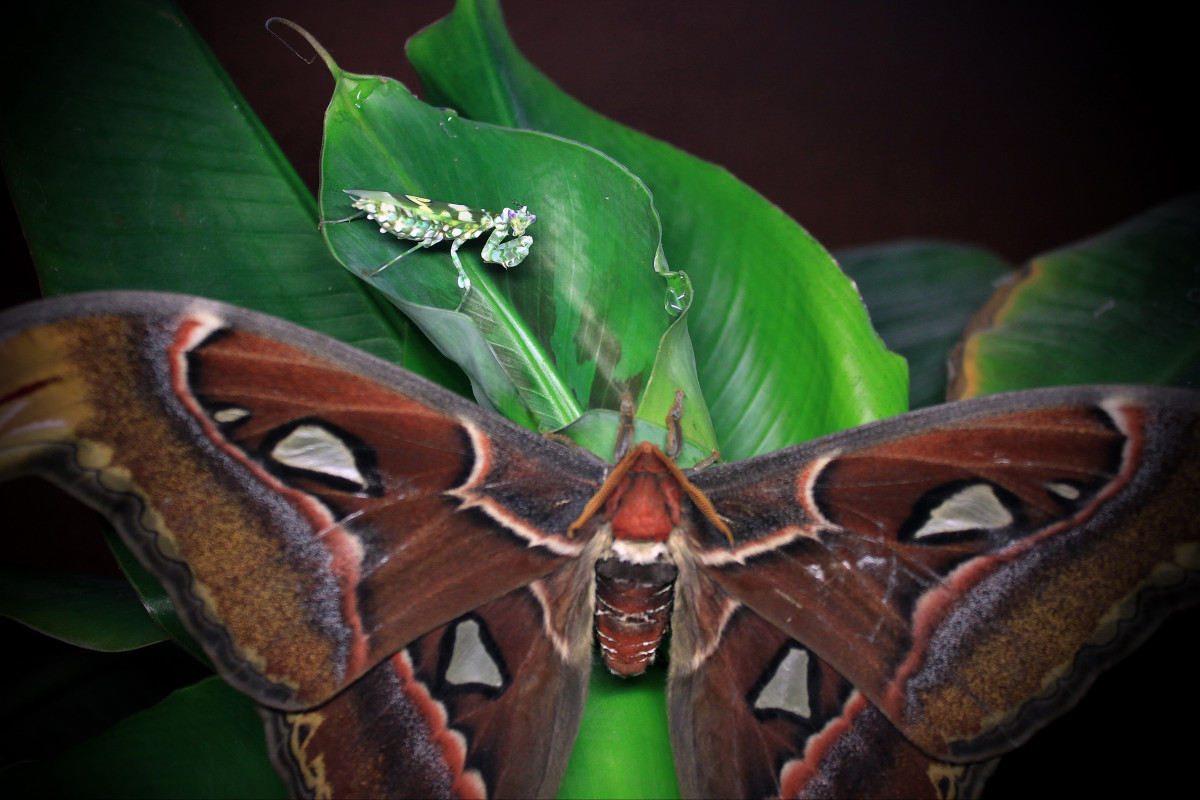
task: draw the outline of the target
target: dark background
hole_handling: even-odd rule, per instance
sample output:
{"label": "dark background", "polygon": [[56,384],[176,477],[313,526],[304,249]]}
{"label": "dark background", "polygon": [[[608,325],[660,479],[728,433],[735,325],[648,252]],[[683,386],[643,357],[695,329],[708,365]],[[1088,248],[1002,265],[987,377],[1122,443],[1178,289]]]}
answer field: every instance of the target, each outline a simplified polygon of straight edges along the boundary
{"label": "dark background", "polygon": [[[943,238],[988,246],[1015,263],[1105,229],[1149,207],[1200,187],[1194,44],[1182,5],[1170,13],[1149,4],[1113,6],[1109,12],[1085,3],[839,2],[560,2],[509,0],[504,5],[510,30],[526,55],[565,90],[598,111],[727,168],[784,209],[830,249],[904,237]],[[1137,655],[1101,680],[1087,702],[1005,760],[989,787],[989,795],[1138,791],[1143,776],[1160,792],[1164,773],[1187,779],[1193,771],[1197,693],[1190,641],[1199,617],[1179,615]],[[452,2],[325,3],[244,1],[239,3],[183,2],[182,7],[309,186],[316,190],[322,115],[333,83],[321,62],[305,64],[262,27],[268,16],[283,15],[310,30],[346,70],[388,75],[419,88],[402,50],[406,37],[449,12]],[[13,268],[2,306],[37,293],[32,271]],[[20,240],[11,216],[9,244]]]}
{"label": "dark background", "polygon": [[[1194,113],[1197,74],[1187,21],[1148,4],[1106,12],[1084,3],[971,4],[944,0],[913,2],[627,2],[583,3],[510,0],[503,5],[511,32],[526,55],[566,91],[608,116],[726,167],[785,210],[830,249],[908,237],[948,239],[987,246],[1015,263],[1105,229],[1145,209],[1200,187],[1200,121]],[[181,6],[309,186],[316,190],[322,115],[333,83],[322,64],[302,62],[262,26],[268,16],[286,16],[310,30],[349,71],[386,74],[417,89],[419,82],[403,55],[405,38],[450,11],[450,0],[349,4],[247,0],[235,4],[192,1]],[[28,280],[15,293],[37,294]]]}
{"label": "dark background", "polygon": [[[1183,41],[1184,22],[1123,8],[1105,13],[1085,4],[1006,2],[985,11],[965,2],[819,3],[772,0],[752,2],[557,2],[510,0],[503,4],[510,29],[523,52],[568,93],[608,116],[726,167],[785,210],[831,249],[901,237],[941,237],[983,244],[1016,261],[1094,233],[1173,196],[1197,189],[1195,51]],[[452,2],[407,2],[369,4],[278,3],[182,3],[187,13],[305,179],[315,187],[321,115],[333,84],[322,64],[305,65],[263,30],[262,23],[271,13],[289,17],[312,32],[346,70],[389,75],[416,87],[401,46],[408,35],[444,15]]]}

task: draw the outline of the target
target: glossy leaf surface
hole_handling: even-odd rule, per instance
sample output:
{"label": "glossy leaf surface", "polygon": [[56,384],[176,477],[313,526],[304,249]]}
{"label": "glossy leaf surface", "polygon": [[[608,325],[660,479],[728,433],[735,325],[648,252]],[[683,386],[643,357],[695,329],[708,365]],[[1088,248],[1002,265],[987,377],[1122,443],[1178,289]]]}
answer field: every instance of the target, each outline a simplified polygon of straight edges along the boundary
{"label": "glossy leaf surface", "polygon": [[[640,394],[654,360],[658,343],[671,321],[663,306],[665,283],[653,270],[660,239],[658,220],[647,189],[635,176],[597,151],[554,137],[478,123],[421,103],[397,81],[342,72],[330,64],[338,84],[327,115],[322,184],[322,209],[327,220],[353,213],[345,188],[360,188],[423,196],[498,213],[507,205],[527,205],[539,218],[527,231],[535,239],[527,259],[511,270],[481,263],[477,242],[458,251],[474,286],[461,309],[465,334],[478,333],[508,385],[494,386],[491,371],[477,367],[472,376],[483,396],[513,419],[531,418],[539,429],[556,429],[573,421],[585,408],[616,408],[622,392]],[[350,271],[398,301],[455,312],[462,298],[445,244],[415,251],[378,273],[379,268],[414,245],[384,234],[368,219],[323,226],[333,250]],[[416,308],[417,318],[433,338],[458,337],[428,313]]]}
{"label": "glossy leaf surface", "polygon": [[260,724],[252,702],[215,676],[177,692],[157,706],[129,717],[99,736],[70,749],[43,765],[18,765],[3,772],[6,785],[14,794],[65,797],[155,798],[284,797],[283,786],[268,761]]}
{"label": "glossy leaf surface", "polygon": [[835,252],[839,264],[859,287],[873,324],[889,347],[908,360],[910,379],[909,406],[918,408],[946,401],[948,357],[972,315],[994,293],[997,282],[1011,273],[1010,267],[996,255],[983,249],[945,242],[901,241]]}
{"label": "glossy leaf surface", "polygon": [[604,118],[562,93],[520,55],[504,27],[496,2],[461,2],[447,19],[427,29],[409,43],[409,57],[418,68],[432,102],[448,104],[473,119],[554,133],[590,144],[624,163],[650,187],[663,222],[663,246],[673,268],[688,271],[696,296],[689,323],[699,373],[724,457],[735,460],[904,411],[905,375],[902,362],[884,349],[869,324],[856,292],[823,248],[783,213],[725,171]]}
{"label": "glossy leaf surface", "polygon": [[[317,230],[316,203],[191,28],[170,4],[126,2],[98,7],[79,4],[68,13],[14,23],[6,57],[40,64],[38,81],[14,81],[9,90],[7,123],[0,130],[0,155],[44,291],[50,295],[100,289],[138,288],[197,293],[284,316],[399,363],[408,327],[397,312],[371,298],[367,289],[336,268]],[[68,53],[73,59],[45,58],[44,53]],[[88,64],[86,79],[76,68]]]}
{"label": "glossy leaf surface", "polygon": [[115,652],[135,649],[166,640],[166,635],[146,614],[129,582],[118,578],[0,567],[0,613],[46,634],[78,646],[100,651]]}
{"label": "glossy leaf surface", "polygon": [[1033,259],[1015,282],[998,292],[973,320],[951,397],[963,398],[1039,386],[1102,382],[1120,382],[1194,386],[1200,379],[1200,273],[1195,255],[1200,251],[1200,195],[1192,195],[1155,208],[1098,236]]}

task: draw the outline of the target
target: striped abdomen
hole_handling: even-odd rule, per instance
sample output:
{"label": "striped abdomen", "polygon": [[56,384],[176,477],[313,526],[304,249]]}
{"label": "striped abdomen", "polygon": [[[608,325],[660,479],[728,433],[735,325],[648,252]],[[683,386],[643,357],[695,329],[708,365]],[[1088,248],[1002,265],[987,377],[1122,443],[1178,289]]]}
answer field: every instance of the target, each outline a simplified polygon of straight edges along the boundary
{"label": "striped abdomen", "polygon": [[653,661],[667,627],[672,608],[674,583],[677,573],[675,566],[668,562],[645,564],[632,564],[616,558],[608,558],[597,563],[595,627],[604,662],[613,673],[625,676],[643,673]]}

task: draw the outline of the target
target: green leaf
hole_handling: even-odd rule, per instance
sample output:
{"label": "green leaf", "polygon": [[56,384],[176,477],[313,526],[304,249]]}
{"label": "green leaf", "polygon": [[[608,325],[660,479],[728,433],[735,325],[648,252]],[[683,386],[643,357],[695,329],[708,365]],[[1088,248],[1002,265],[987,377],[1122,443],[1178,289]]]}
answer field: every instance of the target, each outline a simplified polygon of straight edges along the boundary
{"label": "green leaf", "polygon": [[562,93],[520,55],[505,29],[496,2],[461,0],[449,17],[410,40],[408,52],[432,101],[451,105],[474,120],[556,133],[594,146],[625,164],[650,187],[663,222],[663,248],[674,266],[687,271],[696,289],[689,326],[699,375],[725,458],[743,458],[904,410],[904,367],[902,361],[886,351],[870,327],[857,294],[821,246],[777,208],[723,170],[603,118]]}
{"label": "green leaf", "polygon": [[[904,410],[904,362],[885,351],[869,325],[860,298],[824,250],[795,223],[728,173],[602,118],[561,93],[520,56],[504,28],[496,3],[459,2],[451,16],[411,39],[408,51],[433,102],[450,104],[475,120],[552,132],[594,145],[628,166],[650,186],[663,221],[663,249],[676,268],[683,266],[695,287],[688,318],[699,381],[689,400],[686,425],[703,386],[723,455],[729,460],[746,457]],[[632,730],[665,732],[665,715],[621,700],[630,685],[593,687],[588,706],[612,700],[625,711],[622,723],[609,731],[586,728],[578,739],[564,786],[595,795],[645,795],[659,793],[656,783],[641,776],[656,774],[671,762],[669,748],[626,748],[621,733]],[[647,401],[661,411],[692,369],[677,360],[658,371]],[[623,753],[622,769],[586,769],[616,749]],[[655,419],[648,408],[638,408],[641,419]]]}
{"label": "green leaf", "polygon": [[951,394],[959,398],[1044,386],[1113,382],[1167,385],[1196,385],[1200,380],[1200,268],[1196,265],[1200,246],[1200,195],[1193,195],[1160,206],[1094,238],[1033,259],[1018,278],[1004,286],[972,322],[973,333],[966,339],[958,381]]}
{"label": "green leaf", "polygon": [[[717,437],[707,410],[704,405],[687,323],[689,312],[685,310],[662,338],[651,377],[640,403],[639,414],[643,420],[666,420],[675,402],[676,394],[681,391],[685,397],[680,424],[686,442],[692,442],[703,450],[694,457],[686,454],[679,461],[683,465],[693,464],[708,457],[718,449]],[[645,439],[661,446],[666,439],[660,435]],[[635,441],[643,441],[635,433]]]}
{"label": "green leaf", "polygon": [[971,316],[994,293],[997,282],[1012,273],[1010,267],[996,255],[984,249],[945,242],[905,241],[841,251],[834,254],[840,265],[857,284],[877,331],[891,349],[907,359],[910,373],[909,407],[918,408],[946,401],[947,370],[952,349],[958,343]]}
{"label": "green leaf", "polygon": [[104,733],[43,763],[18,764],[0,774],[11,796],[149,798],[284,797],[285,790],[270,764],[260,723],[252,701],[215,677],[178,691],[156,707],[130,716]]}
{"label": "green leaf", "polygon": [[43,633],[76,646],[104,652],[120,652],[140,648],[167,639],[165,633],[146,613],[133,589],[127,581],[117,578],[0,566],[0,613]]}
{"label": "green leaf", "polygon": [[[458,251],[473,286],[464,302],[445,243],[394,259],[415,245],[378,232],[378,225],[365,219],[323,226],[331,247],[344,266],[396,301],[471,377],[478,397],[510,417],[542,429],[560,429],[590,407],[617,407],[622,391],[638,392],[647,379],[659,341],[672,320],[664,309],[665,282],[654,271],[661,233],[647,188],[625,168],[595,150],[552,136],[482,124],[420,102],[399,82],[383,78],[345,73],[329,62],[337,87],[327,113],[321,196],[325,218],[335,220],[354,212],[346,189],[385,191],[399,197],[408,194],[471,206],[477,219],[498,213],[514,197],[539,217],[527,232],[534,240],[529,257],[511,271],[483,263],[475,243]],[[420,307],[442,310],[437,315],[422,311]]]}
{"label": "green leaf", "polygon": [[106,730],[129,715],[154,705],[176,690],[212,674],[173,644],[163,643],[120,652],[103,652],[79,647],[45,635],[7,619],[0,619],[0,632],[8,654],[5,691],[0,697],[0,765],[51,757]]}
{"label": "green leaf", "polygon": [[[317,233],[315,205],[200,43],[168,4],[127,2],[73,7],[48,22],[11,26],[21,37],[10,43],[11,75],[26,74],[29,63],[39,64],[37,80],[9,82],[9,120],[0,135],[0,154],[46,287],[55,292],[100,288],[155,288],[194,292],[275,313],[396,360],[412,344],[398,313],[330,260]],[[546,81],[533,72],[520,91],[549,123],[537,126],[561,132],[596,128],[596,142],[651,178],[661,207],[670,209],[664,248],[675,263],[701,273],[690,321],[704,345],[695,352],[703,386],[715,387],[727,457],[741,457],[901,408],[900,368],[879,348],[850,285],[836,273],[827,254],[796,225],[726,173],[564,103]],[[568,393],[580,407],[611,406],[618,391],[646,387],[638,413],[651,419],[686,378],[691,355],[684,326],[662,315],[664,260],[646,190],[631,174],[595,152],[539,134],[505,132],[498,141],[535,142],[497,151],[520,166],[513,175],[497,171],[490,187],[470,175],[438,198],[488,207],[509,202],[518,191],[540,216],[531,259],[507,274],[479,264],[475,247],[463,248],[464,260],[497,309],[485,332],[476,314],[467,321],[490,343],[495,329],[519,338],[526,331],[506,323],[503,298],[529,323],[530,341],[551,355]],[[114,751],[62,767],[105,776],[120,765],[139,770],[147,757],[171,770],[188,752],[162,754],[127,741]],[[445,247],[416,254],[381,274],[389,280],[411,273],[432,281],[453,274]],[[395,255],[397,243],[358,223],[326,227],[331,238],[351,230],[387,257],[361,263],[374,269]],[[518,397],[555,395],[526,375],[510,382]],[[479,74],[482,85],[503,86],[508,68],[490,61]],[[595,168],[620,177],[607,197],[590,184]],[[472,122],[445,114],[435,132],[465,133]],[[250,726],[261,744],[261,727],[246,706],[229,724]],[[661,707],[644,734],[663,742]],[[579,170],[563,174],[558,152],[569,152]],[[556,400],[534,414],[570,416]],[[533,292],[508,292],[508,281],[534,283]],[[452,69],[480,67],[456,51]],[[360,177],[322,195],[363,187]],[[651,306],[659,326],[646,329],[641,322]],[[562,128],[549,124],[560,106],[567,112]],[[191,724],[197,709],[173,704]],[[255,785],[236,778],[239,793],[256,792]],[[397,86],[375,86],[377,92],[402,97]],[[438,183],[410,188],[434,195]],[[208,734],[220,743],[229,733],[215,729]],[[389,169],[379,180],[407,176]],[[186,738],[161,741],[189,748]],[[648,289],[631,289],[629,275]],[[428,170],[452,169],[435,160]],[[591,199],[576,203],[576,189]],[[66,51],[72,59],[46,58]]]}
{"label": "green leaf", "polygon": [[663,724],[631,725],[631,719],[665,720],[667,715],[665,696],[666,670],[658,665],[632,681],[613,675],[596,658],[591,675],[588,699],[576,744],[557,797],[561,800],[602,797],[615,798],[677,797],[679,793],[672,758],[645,759],[645,753],[670,753],[669,735]]}
{"label": "green leaf", "polygon": [[[10,189],[45,292],[52,295],[101,289],[151,289],[198,294],[279,315],[397,362],[401,360],[399,341],[409,339],[402,317],[338,268],[319,235],[314,200],[193,30],[170,3],[128,1],[99,4],[77,3],[55,15],[41,15],[9,25],[5,53],[14,75],[37,63],[37,80],[10,80],[6,90],[6,123],[0,130],[0,149]],[[45,56],[50,53],[71,53],[71,59]]]}
{"label": "green leaf", "polygon": [[[619,425],[618,413],[606,410],[593,410],[586,413],[572,424],[560,432],[591,452],[604,452],[610,455],[614,452]],[[634,442],[648,441],[662,446],[667,437],[667,429],[662,425],[635,419]],[[685,438],[678,461],[681,466],[692,465],[711,456],[711,450],[695,445]]]}

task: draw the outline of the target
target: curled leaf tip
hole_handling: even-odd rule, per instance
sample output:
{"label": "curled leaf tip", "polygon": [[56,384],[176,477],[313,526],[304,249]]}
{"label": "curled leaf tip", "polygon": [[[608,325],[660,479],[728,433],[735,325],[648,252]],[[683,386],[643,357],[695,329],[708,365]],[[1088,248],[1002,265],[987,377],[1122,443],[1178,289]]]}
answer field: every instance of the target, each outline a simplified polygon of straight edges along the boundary
{"label": "curled leaf tip", "polygon": [[265,22],[265,28],[273,35],[282,42],[296,55],[310,65],[314,59],[303,57],[295,47],[272,28],[273,24],[277,23],[289,27],[305,39],[324,62],[336,79],[342,72],[328,51],[306,30],[290,20],[280,17],[272,17]]}

